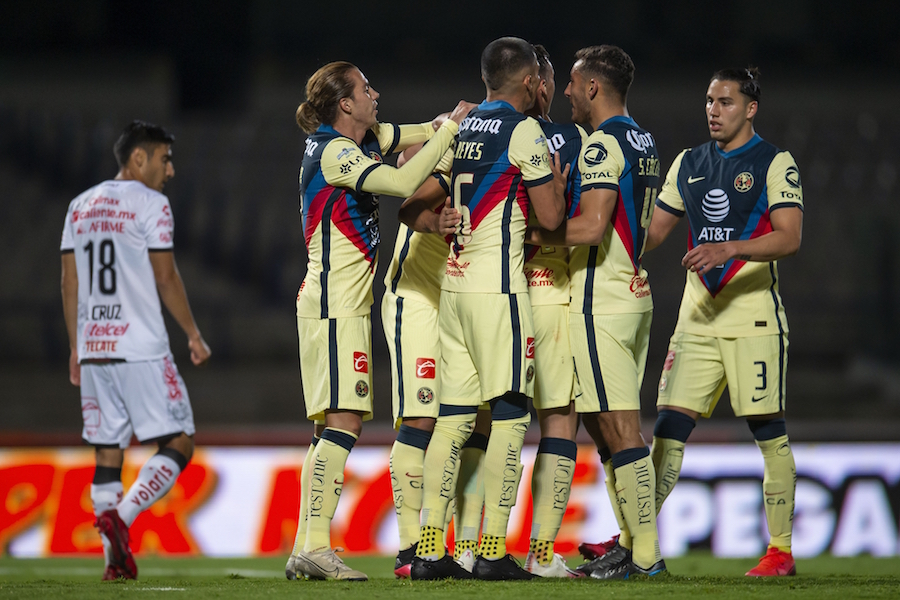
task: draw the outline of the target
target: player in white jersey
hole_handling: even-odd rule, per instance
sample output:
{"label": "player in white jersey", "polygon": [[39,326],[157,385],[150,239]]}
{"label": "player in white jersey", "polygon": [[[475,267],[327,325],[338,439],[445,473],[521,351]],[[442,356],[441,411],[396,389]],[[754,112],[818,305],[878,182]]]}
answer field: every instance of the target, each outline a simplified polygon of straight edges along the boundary
{"label": "player in white jersey", "polygon": [[[173,216],[167,197],[161,193],[166,182],[174,176],[171,147],[175,137],[156,125],[134,120],[119,137],[113,149],[120,169],[116,177],[89,189],[70,203],[62,234],[61,249],[63,307],[71,351],[69,367],[71,384],[81,387],[84,440],[95,447],[96,466],[90,496],[104,548],[106,563],[103,579],[136,579],[137,569],[129,547],[129,528],[136,516],[168,492],[192,456],[194,425],[189,396],[172,358],[160,304],[164,304],[186,334],[193,364],[202,365],[211,354],[194,320],[173,254]],[[142,443],[156,442],[160,450],[145,463],[127,494],[123,494],[121,467],[133,434]]]}

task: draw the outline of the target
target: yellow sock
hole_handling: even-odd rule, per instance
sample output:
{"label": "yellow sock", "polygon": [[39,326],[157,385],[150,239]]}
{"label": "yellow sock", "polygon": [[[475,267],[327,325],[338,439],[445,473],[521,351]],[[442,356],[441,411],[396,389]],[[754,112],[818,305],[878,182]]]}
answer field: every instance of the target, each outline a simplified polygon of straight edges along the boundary
{"label": "yellow sock", "polygon": [[308,552],[331,547],[330,530],[331,521],[335,512],[343,485],[345,464],[350,452],[358,437],[349,431],[326,427],[313,453],[311,468],[309,490],[307,494],[308,508],[307,530],[304,551]]}
{"label": "yellow sock", "polygon": [[655,497],[656,476],[648,449],[644,447],[625,450],[614,455],[612,459],[613,464],[620,464],[615,470],[616,495],[624,518],[632,537],[632,558],[634,563],[641,568],[649,568],[661,559],[656,522]]}
{"label": "yellow sock", "polygon": [[[505,540],[510,513],[517,500],[517,494],[523,468],[520,459],[525,433],[532,417],[527,412],[523,417],[493,421],[484,461],[485,500],[481,550],[482,556],[489,558],[502,550],[500,557],[505,556]],[[502,540],[503,544],[495,549],[492,540]],[[485,535],[489,535],[489,544],[485,544]]]}
{"label": "yellow sock", "polygon": [[656,491],[655,498],[657,515],[661,509],[662,504],[671,492],[678,480],[682,466],[685,444],[678,440],[654,436],[651,451],[651,456],[656,474]]}
{"label": "yellow sock", "polygon": [[[456,482],[459,472],[460,453],[463,445],[471,434],[476,414],[465,414],[441,416],[437,419],[432,437],[425,454],[423,480],[423,495],[419,549],[416,555],[425,558],[433,555],[424,549],[426,529],[429,537],[428,546],[442,544],[444,525],[449,503],[456,493]],[[432,541],[433,531],[437,531],[441,534]],[[438,557],[443,556],[443,551]]]}
{"label": "yellow sock", "polygon": [[765,465],[763,482],[764,506],[770,538],[769,546],[775,547],[784,552],[790,553],[796,481],[796,472],[794,459],[787,434],[773,439],[756,442],[762,453]]}
{"label": "yellow sock", "polygon": [[546,564],[553,559],[553,546],[564,517],[569,497],[576,461],[577,447],[574,441],[561,438],[541,438],[532,476],[533,517],[531,531],[532,548],[537,544],[544,547],[540,542],[548,542],[549,549],[536,555],[539,563]]}
{"label": "yellow sock", "polygon": [[454,546],[454,559],[459,560],[464,552],[467,550],[471,550],[476,554],[478,551],[479,544],[478,540],[473,540],[465,539],[463,540],[456,540]]}
{"label": "yellow sock", "polygon": [[616,492],[616,478],[615,471],[611,459],[602,463],[605,473],[605,484],[612,507],[620,532],[618,542],[623,548],[631,549],[632,545],[632,538],[631,533],[625,520],[620,506]]}
{"label": "yellow sock", "polygon": [[445,550],[443,544],[443,530],[426,525],[421,527],[419,543],[417,549],[416,555],[421,558],[432,560],[437,560],[443,557]]}
{"label": "yellow sock", "polygon": [[544,565],[548,564],[552,561],[554,553],[554,541],[531,539],[530,541],[529,552],[534,556],[538,563]]}
{"label": "yellow sock", "polygon": [[419,540],[420,514],[422,503],[423,466],[426,449],[432,433],[404,425],[401,425],[399,434],[392,448],[390,459],[390,469],[394,504],[397,517],[400,543],[400,549],[408,548]]}
{"label": "yellow sock", "polygon": [[298,518],[298,525],[294,544],[292,550],[292,555],[296,555],[298,552],[303,550],[306,537],[307,523],[308,495],[310,483],[311,467],[314,450],[319,440],[315,435],[308,449],[301,469],[300,482],[300,502]]}
{"label": "yellow sock", "polygon": [[[460,472],[457,484],[457,495],[455,517],[455,538],[457,542],[473,541],[476,549],[481,528],[484,502],[484,483],[483,470],[485,450],[480,447],[470,447],[468,445],[461,450]],[[482,435],[473,433],[472,437],[484,438],[485,446],[488,440]],[[469,548],[465,546],[460,552]]]}
{"label": "yellow sock", "polygon": [[484,532],[482,535],[478,553],[484,558],[490,560],[494,560],[502,558],[506,555],[506,536],[495,536]]}

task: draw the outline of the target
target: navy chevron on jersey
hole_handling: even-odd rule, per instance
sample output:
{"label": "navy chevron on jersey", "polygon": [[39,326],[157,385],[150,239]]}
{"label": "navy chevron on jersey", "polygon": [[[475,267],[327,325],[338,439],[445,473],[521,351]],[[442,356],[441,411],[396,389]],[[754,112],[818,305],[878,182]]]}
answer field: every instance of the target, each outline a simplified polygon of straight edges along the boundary
{"label": "navy chevron on jersey", "polygon": [[[558,304],[568,304],[570,296],[568,264],[569,250],[564,247],[526,245],[526,256],[525,271],[532,306]],[[580,173],[578,169],[578,161],[583,142],[587,137],[586,131],[576,124],[560,124],[538,119],[547,141],[550,154],[559,154],[560,167],[564,170],[566,165],[570,166],[565,190],[566,210],[566,218],[573,217],[579,205],[581,190]],[[531,210],[530,220],[534,216]]]}
{"label": "navy chevron on jersey", "polygon": [[506,101],[485,101],[469,113],[461,125],[452,171],[451,197],[454,205],[462,214],[461,232],[454,236],[442,289],[455,292],[494,293],[524,293],[528,291],[524,271],[524,238],[529,206],[527,188],[553,181],[546,139],[537,121],[518,112]]}
{"label": "navy chevron on jersey", "polygon": [[[681,153],[671,167],[657,202],[660,208],[678,216],[687,214],[689,223],[688,249],[704,243],[754,239],[772,231],[770,217],[771,211],[786,207],[803,207],[799,172],[791,155],[756,136],[739,148],[726,153],[720,150],[714,141]],[[787,331],[787,324],[778,288],[777,263],[745,262],[734,258],[702,277],[695,273],[688,272],[677,329],[699,335],[734,337],[771,334]]]}
{"label": "navy chevron on jersey", "polygon": [[582,194],[591,189],[609,189],[618,192],[618,197],[603,242],[598,246],[577,246],[571,250],[570,268],[572,300],[570,306],[572,312],[587,314],[611,314],[644,312],[652,310],[652,299],[646,271],[640,266],[647,230],[651,219],[659,180],[659,159],[654,137],[629,117],[617,116],[604,121],[588,138],[583,147],[579,161]]}

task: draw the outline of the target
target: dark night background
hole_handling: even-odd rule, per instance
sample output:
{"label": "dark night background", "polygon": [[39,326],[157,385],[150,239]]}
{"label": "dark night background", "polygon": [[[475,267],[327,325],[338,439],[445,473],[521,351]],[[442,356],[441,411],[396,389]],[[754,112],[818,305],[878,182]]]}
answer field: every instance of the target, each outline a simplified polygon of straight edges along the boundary
{"label": "dark night background", "polygon": [[[900,251],[896,242],[900,120],[896,110],[900,81],[900,18],[896,4],[761,0],[754,3],[632,1],[616,3],[461,2],[433,7],[419,2],[173,1],[7,1],[0,8],[0,249],[0,444],[77,442],[80,429],[78,394],[67,382],[68,349],[59,296],[58,239],[69,200],[117,171],[110,148],[123,126],[135,117],[158,122],[174,132],[176,177],[166,188],[176,216],[176,255],[198,323],[214,353],[208,369],[191,367],[182,331],[169,320],[171,345],[192,397],[200,442],[306,442],[308,436],[298,378],[294,299],[306,266],[297,208],[297,174],[304,138],[293,119],[306,79],[323,63],[344,58],[358,65],[380,93],[379,119],[395,122],[421,122],[465,99],[480,102],[479,56],[486,42],[508,34],[546,45],[558,71],[554,119],[569,120],[568,104],[562,93],[574,52],[582,46],[612,42],[627,50],[637,66],[629,103],[632,116],[656,136],[665,170],[680,149],[707,141],[702,102],[710,73],[723,66],[759,65],[763,92],[756,129],[765,138],[793,153],[803,177],[806,207],[802,251],[779,265],[791,332],[788,377],[789,429],[796,440],[897,440],[900,427]],[[656,386],[682,292],[685,225],[666,244],[645,257],[656,306],[643,394],[646,425],[652,423]],[[381,257],[373,322],[377,433],[385,440],[390,412],[389,363],[378,316],[383,274],[392,253],[398,200],[383,197]],[[712,421],[698,426],[697,439],[750,439],[748,431],[721,405]]]}

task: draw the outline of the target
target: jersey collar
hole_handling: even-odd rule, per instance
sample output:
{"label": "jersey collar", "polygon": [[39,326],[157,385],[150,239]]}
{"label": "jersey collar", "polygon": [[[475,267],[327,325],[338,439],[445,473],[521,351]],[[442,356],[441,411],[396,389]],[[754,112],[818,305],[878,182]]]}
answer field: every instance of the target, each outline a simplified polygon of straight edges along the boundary
{"label": "jersey collar", "polygon": [[631,117],[627,116],[618,115],[610,118],[601,123],[597,128],[598,131],[602,129],[606,125],[617,122],[626,124],[638,127],[636,123]]}
{"label": "jersey collar", "polygon": [[485,111],[496,110],[502,108],[507,108],[512,111],[517,112],[513,106],[509,103],[505,101],[501,100],[490,101],[484,100],[479,106],[478,108]]}
{"label": "jersey collar", "polygon": [[759,134],[754,134],[754,136],[746,143],[740,147],[728,152],[723,152],[713,140],[713,144],[715,149],[721,157],[726,158],[726,159],[743,153],[749,150],[759,143],[763,141]]}

